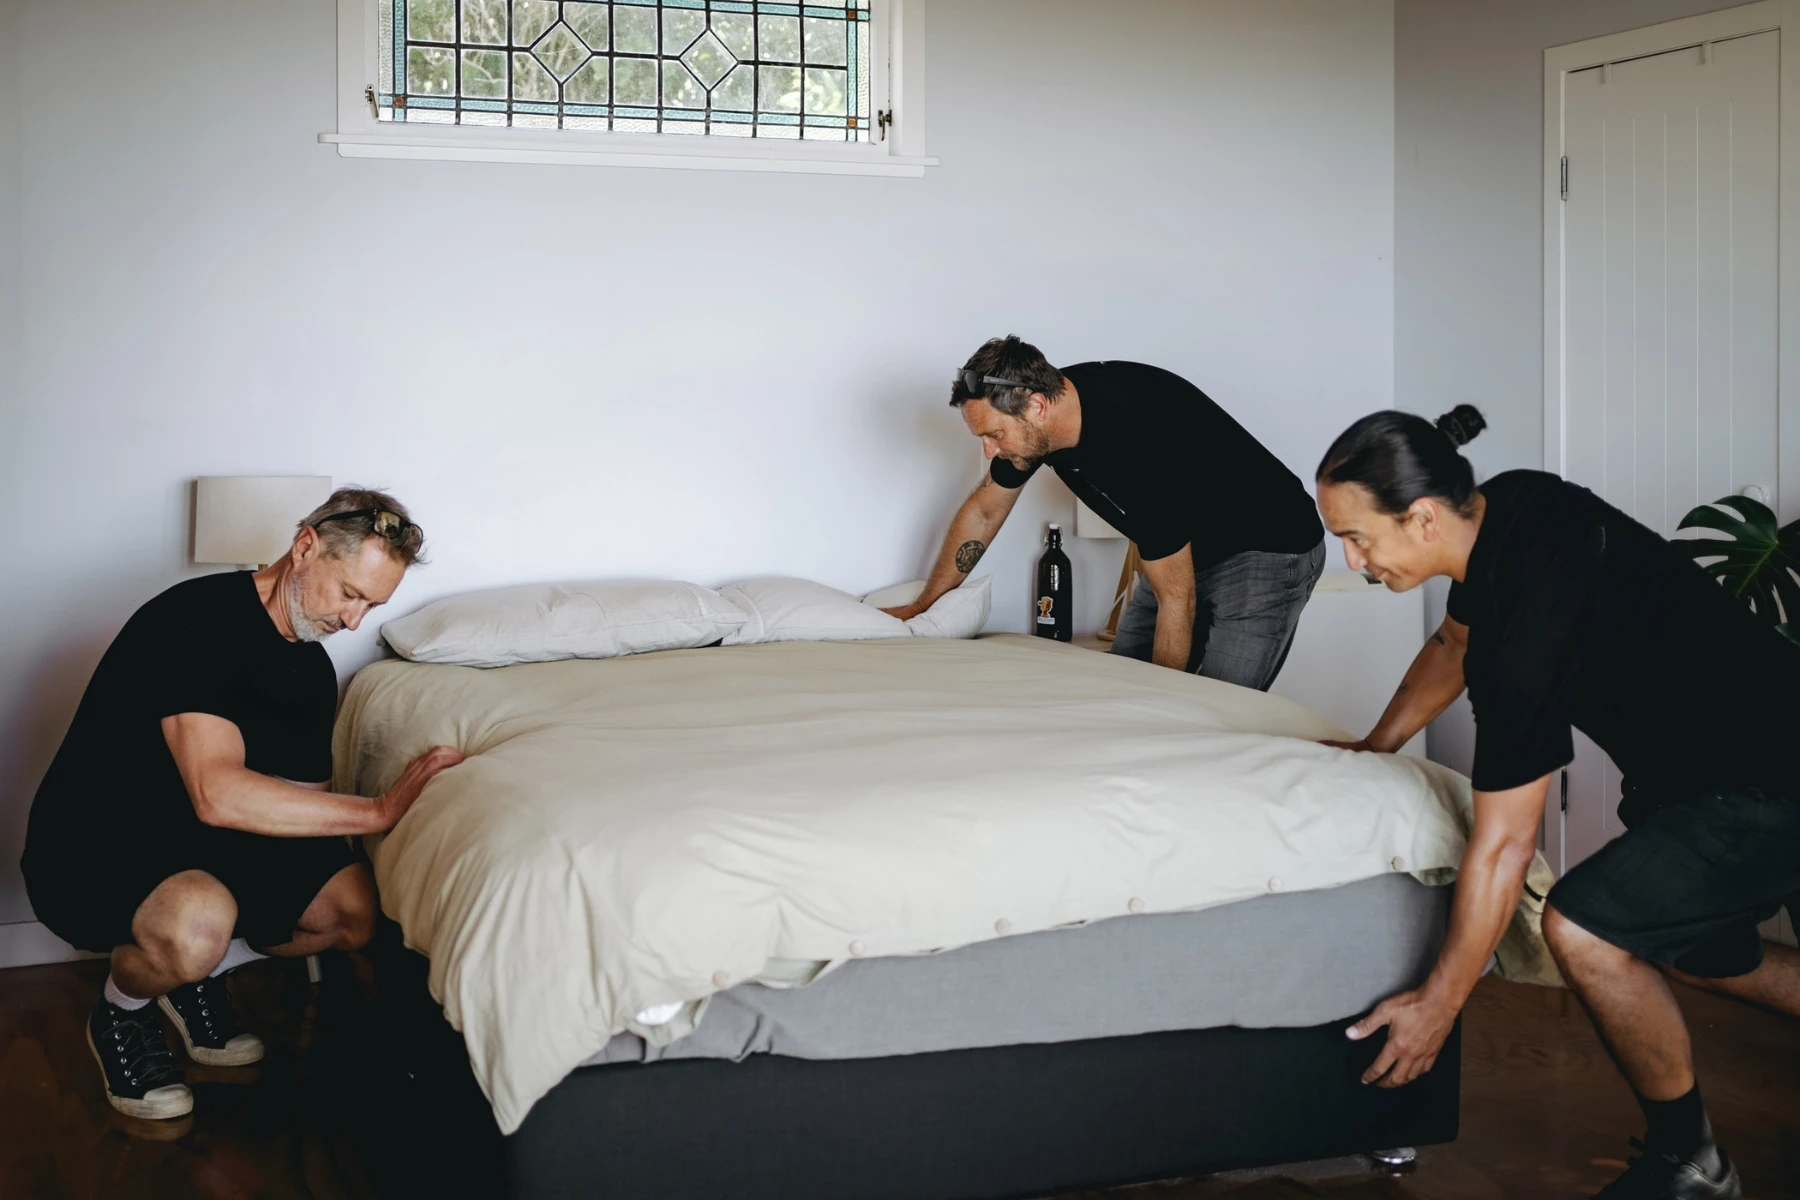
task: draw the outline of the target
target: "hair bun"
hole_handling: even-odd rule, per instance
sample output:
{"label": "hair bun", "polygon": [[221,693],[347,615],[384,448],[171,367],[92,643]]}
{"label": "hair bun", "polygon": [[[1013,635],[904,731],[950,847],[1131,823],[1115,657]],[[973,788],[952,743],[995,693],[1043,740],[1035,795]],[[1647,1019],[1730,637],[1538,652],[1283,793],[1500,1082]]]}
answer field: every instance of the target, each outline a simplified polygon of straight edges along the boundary
{"label": "hair bun", "polygon": [[1480,434],[1487,426],[1487,422],[1480,410],[1472,405],[1463,404],[1436,418],[1435,426],[1456,446],[1463,446]]}

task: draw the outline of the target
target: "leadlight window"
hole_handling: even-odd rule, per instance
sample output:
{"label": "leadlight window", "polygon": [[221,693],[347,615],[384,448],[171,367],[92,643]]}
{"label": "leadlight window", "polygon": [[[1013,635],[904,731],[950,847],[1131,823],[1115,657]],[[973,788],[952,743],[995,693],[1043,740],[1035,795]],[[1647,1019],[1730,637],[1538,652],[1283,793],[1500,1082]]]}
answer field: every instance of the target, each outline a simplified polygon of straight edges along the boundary
{"label": "leadlight window", "polygon": [[379,82],[374,95],[379,121],[861,142],[871,141],[870,0],[795,5],[749,0],[622,0],[610,3],[545,0],[377,0]]}

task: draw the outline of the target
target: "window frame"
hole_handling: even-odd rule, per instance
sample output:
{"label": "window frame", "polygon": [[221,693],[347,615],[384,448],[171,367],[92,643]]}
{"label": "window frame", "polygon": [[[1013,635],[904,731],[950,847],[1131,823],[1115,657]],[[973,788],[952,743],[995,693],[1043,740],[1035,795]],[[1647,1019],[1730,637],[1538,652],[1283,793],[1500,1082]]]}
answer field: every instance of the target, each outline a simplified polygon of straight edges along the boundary
{"label": "window frame", "polygon": [[544,130],[480,126],[383,123],[375,117],[364,89],[378,82],[377,0],[337,0],[337,130],[320,134],[320,142],[335,146],[341,157],[790,172],[917,178],[939,161],[924,154],[923,55],[923,0],[867,0],[871,11],[871,105],[875,113],[892,113],[882,140],[863,143],[718,137],[709,135],[624,133],[595,130]]}

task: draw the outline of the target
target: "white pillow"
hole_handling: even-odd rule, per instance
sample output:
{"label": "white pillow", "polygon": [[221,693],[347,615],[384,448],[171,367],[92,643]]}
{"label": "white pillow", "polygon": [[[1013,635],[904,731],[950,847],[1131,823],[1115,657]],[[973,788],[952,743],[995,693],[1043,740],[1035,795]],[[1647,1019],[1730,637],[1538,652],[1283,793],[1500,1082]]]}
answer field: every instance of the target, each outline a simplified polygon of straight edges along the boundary
{"label": "white pillow", "polygon": [[597,581],[593,582],[520,586],[448,597],[382,626],[381,635],[396,652],[411,661],[489,667],[573,658],[600,658],[712,644],[734,632],[747,620],[743,611],[714,591],[679,581]]}
{"label": "white pillow", "polygon": [[787,641],[863,640],[911,636],[906,623],[861,603],[855,597],[819,583],[793,578],[766,578],[747,581],[720,589],[723,596],[742,610],[747,620],[724,638],[726,646]]}
{"label": "white pillow", "polygon": [[[972,638],[985,627],[991,608],[991,576],[983,576],[976,580],[968,581],[939,598],[930,608],[905,623],[914,636],[949,638]],[[896,607],[914,602],[923,590],[925,580],[891,586],[866,596],[862,603],[878,608]]]}

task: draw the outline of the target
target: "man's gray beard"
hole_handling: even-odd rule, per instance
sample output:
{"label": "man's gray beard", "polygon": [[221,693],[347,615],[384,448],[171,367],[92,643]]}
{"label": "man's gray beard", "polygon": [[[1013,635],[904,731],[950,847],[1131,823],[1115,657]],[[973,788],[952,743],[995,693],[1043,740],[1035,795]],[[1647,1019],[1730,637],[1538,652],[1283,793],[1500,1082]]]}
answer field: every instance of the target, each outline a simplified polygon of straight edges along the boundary
{"label": "man's gray beard", "polygon": [[319,642],[325,636],[319,629],[317,623],[307,615],[303,604],[301,582],[297,574],[289,577],[286,589],[286,601],[290,625],[297,640],[303,642]]}

